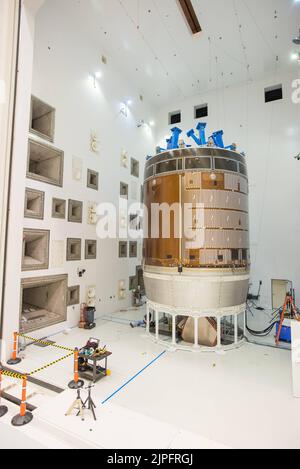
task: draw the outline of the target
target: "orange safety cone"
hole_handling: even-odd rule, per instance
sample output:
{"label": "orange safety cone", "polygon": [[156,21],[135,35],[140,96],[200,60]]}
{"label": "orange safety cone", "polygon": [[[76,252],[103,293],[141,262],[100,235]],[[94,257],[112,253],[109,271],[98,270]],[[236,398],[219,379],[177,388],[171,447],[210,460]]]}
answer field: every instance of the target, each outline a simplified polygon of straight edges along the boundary
{"label": "orange safety cone", "polygon": [[16,332],[14,333],[13,342],[13,353],[11,359],[6,363],[9,365],[16,365],[20,363],[21,363],[22,360],[21,359],[17,357],[18,349],[18,338],[19,334]]}
{"label": "orange safety cone", "polygon": [[2,401],[2,370],[0,370],[0,418],[7,414],[8,410],[7,406],[1,405]]}
{"label": "orange safety cone", "polygon": [[13,418],[11,423],[13,424],[11,425],[18,427],[23,426],[31,422],[33,418],[33,414],[31,412],[27,412],[27,378],[25,375],[22,379],[22,393],[20,409],[20,413]]}
{"label": "orange safety cone", "polygon": [[79,389],[83,387],[84,385],[84,381],[79,379],[79,350],[77,349],[75,349],[74,354],[74,380],[71,381],[68,386],[69,386],[70,389]]}

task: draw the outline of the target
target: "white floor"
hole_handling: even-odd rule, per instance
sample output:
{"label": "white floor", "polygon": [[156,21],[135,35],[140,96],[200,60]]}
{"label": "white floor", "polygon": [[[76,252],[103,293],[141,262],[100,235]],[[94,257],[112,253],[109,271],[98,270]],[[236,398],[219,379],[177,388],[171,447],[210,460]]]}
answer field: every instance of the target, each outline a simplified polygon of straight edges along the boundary
{"label": "white floor", "polygon": [[[263,347],[247,344],[238,350],[222,355],[182,352],[166,353],[103,405],[105,400],[159,355],[164,349],[145,338],[144,329],[132,329],[126,321],[117,319],[143,316],[143,311],[117,313],[111,321],[98,321],[97,329],[90,332],[77,329],[66,335],[62,334],[54,338],[61,345],[82,347],[90,336],[97,337],[113,354],[108,364],[113,374],[97,384],[93,392],[99,421],[95,422],[87,413],[84,423],[77,416],[65,417],[65,412],[75,398],[75,393],[69,390],[58,396],[46,392],[41,394],[36,390],[30,402],[38,406],[32,424],[19,430],[10,427],[10,420],[17,410],[15,406],[9,405],[9,414],[1,420],[0,432],[3,433],[3,426],[8,426],[9,436],[15,431],[14,446],[22,445],[22,438],[29,438],[30,447],[71,448],[163,448],[299,448],[300,410],[300,401],[292,397],[291,357],[289,351]],[[63,356],[56,349],[41,349],[30,345],[25,351],[25,358],[18,368],[25,372]],[[36,376],[65,388],[72,377],[72,360],[70,359]],[[7,441],[0,439],[0,447],[6,447]],[[5,380],[4,387],[10,383]]]}

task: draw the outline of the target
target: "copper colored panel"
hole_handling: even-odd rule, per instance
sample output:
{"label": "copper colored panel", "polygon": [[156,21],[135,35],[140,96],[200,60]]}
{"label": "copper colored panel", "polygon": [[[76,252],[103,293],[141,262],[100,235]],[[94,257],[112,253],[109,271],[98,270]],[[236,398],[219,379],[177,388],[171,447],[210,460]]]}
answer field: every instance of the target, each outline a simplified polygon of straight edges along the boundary
{"label": "copper colored panel", "polygon": [[222,173],[213,173],[215,178],[214,180],[212,177],[212,173],[207,172],[203,172],[202,175],[202,189],[213,189],[224,190],[225,188],[225,175]]}
{"label": "copper colored panel", "polygon": [[[153,179],[145,184],[145,203],[148,210],[148,227],[149,237],[144,242],[146,263],[150,265],[156,265],[173,266],[178,263],[180,255],[180,241],[175,236],[175,231],[174,224],[175,218],[174,213],[171,213],[169,225],[170,227],[170,238],[161,238],[162,232],[162,215],[160,215],[159,224],[159,232],[160,238],[156,239],[151,239],[151,235],[155,221],[152,220],[151,213],[152,204],[167,204],[171,206],[180,202],[180,176],[176,174]],[[177,228],[177,232],[181,232],[179,226]]]}

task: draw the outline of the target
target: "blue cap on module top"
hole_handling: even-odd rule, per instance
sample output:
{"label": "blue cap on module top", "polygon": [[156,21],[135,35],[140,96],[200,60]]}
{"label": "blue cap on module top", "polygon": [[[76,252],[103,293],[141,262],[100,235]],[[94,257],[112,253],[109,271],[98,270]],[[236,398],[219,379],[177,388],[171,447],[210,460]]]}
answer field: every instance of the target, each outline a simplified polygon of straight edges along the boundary
{"label": "blue cap on module top", "polygon": [[[186,133],[187,137],[192,139],[196,144],[198,146],[205,146],[226,149],[233,151],[237,151],[237,145],[234,143],[228,146],[225,146],[223,138],[224,134],[224,130],[215,131],[207,140],[206,135],[206,131],[207,123],[200,122],[197,126],[195,131],[193,128]],[[159,146],[155,149],[157,154],[167,151],[185,148],[189,148],[192,146],[185,143],[184,139],[180,139],[180,135],[184,132],[178,127],[171,128],[172,136],[166,140],[167,148],[163,148]],[[149,154],[146,159],[149,160],[153,157]],[[244,152],[240,153],[245,156]]]}

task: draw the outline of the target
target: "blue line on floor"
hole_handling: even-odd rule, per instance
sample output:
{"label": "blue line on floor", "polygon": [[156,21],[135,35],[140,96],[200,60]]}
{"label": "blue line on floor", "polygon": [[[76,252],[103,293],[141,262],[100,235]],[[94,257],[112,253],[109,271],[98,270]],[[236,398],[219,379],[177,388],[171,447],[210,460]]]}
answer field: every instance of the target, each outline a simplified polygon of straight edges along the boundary
{"label": "blue line on floor", "polygon": [[153,364],[163,356],[166,352],[166,350],[164,351],[152,361],[141,370],[123,385],[111,395],[106,399],[102,402],[102,405],[106,403],[123,389],[141,374]]}

